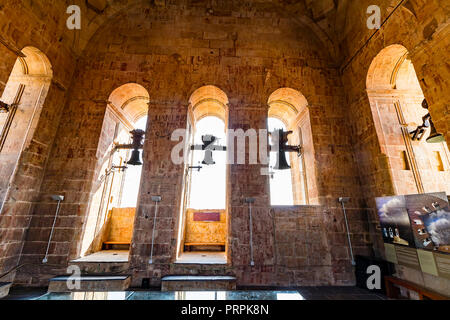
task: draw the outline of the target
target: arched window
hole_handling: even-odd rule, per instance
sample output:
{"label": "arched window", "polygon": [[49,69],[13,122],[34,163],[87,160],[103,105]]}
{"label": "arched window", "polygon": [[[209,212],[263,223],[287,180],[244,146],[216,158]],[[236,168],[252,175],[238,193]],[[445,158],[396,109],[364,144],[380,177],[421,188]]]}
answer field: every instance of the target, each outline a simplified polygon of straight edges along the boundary
{"label": "arched window", "polygon": [[[201,169],[195,169],[191,170],[191,188],[188,206],[190,209],[201,210],[217,209],[222,210],[226,210],[226,152],[214,152],[213,157],[214,165],[206,165],[202,163],[205,157],[205,152],[201,150],[193,150],[193,154],[192,165],[201,167]],[[205,135],[213,135],[217,138],[218,144],[224,145],[226,143],[225,128],[225,124],[222,119],[215,116],[207,116],[197,121],[194,132],[194,144],[198,145],[202,145],[202,137]]]}
{"label": "arched window", "polygon": [[[271,205],[294,205],[293,194],[293,181],[292,174],[291,170],[278,170],[274,169],[276,166],[277,160],[277,154],[271,151],[269,165],[272,171],[270,173],[270,199]],[[280,129],[287,131],[286,125],[282,121],[277,118],[268,117],[268,131],[273,132]],[[285,156],[288,164],[290,165],[290,154],[286,152]],[[270,144],[273,145],[272,139],[270,139]]]}
{"label": "arched window", "polygon": [[[226,150],[217,150],[212,153],[213,165],[207,158],[206,152],[202,148],[205,136],[213,135],[216,139],[215,145],[226,147],[226,130],[228,122],[228,112],[227,107],[228,99],[225,93],[217,87],[209,85],[197,89],[190,97],[188,111],[187,137],[189,148],[188,162],[185,168],[184,184],[180,214],[177,254],[177,262],[181,263],[214,261],[216,263],[226,263],[227,223],[227,167],[226,163],[227,155]],[[193,151],[190,146],[194,146]]]}
{"label": "arched window", "polygon": [[307,101],[301,93],[291,88],[281,88],[272,93],[268,101],[269,108],[268,115],[268,129],[271,133],[274,129],[282,129],[286,131],[292,131],[292,134],[288,136],[290,145],[300,145],[302,149],[301,154],[293,153],[286,153],[286,158],[291,168],[290,170],[275,170],[275,166],[277,154],[272,151],[270,155],[270,192],[272,205],[301,205],[313,203],[317,203],[317,195],[315,178],[314,153],[311,128],[308,105]]}
{"label": "arched window", "polygon": [[11,73],[0,101],[8,105],[7,112],[0,113],[0,213],[8,193],[10,184],[22,152],[27,149],[33,138],[51,82],[53,74],[51,65],[44,53],[33,47],[26,47],[21,51],[26,57],[19,57],[16,62]]}
{"label": "arched window", "polygon": [[[139,129],[146,131],[149,95],[146,89],[137,83],[128,83],[114,90],[109,96],[97,149],[96,177],[94,179],[88,217],[85,226],[81,251],[80,255],[83,256],[111,249],[120,250],[123,259],[128,259],[128,251],[131,244],[137,202],[142,170],[142,166],[134,166],[127,164],[131,154],[131,149],[116,149],[117,145],[131,144],[130,130]],[[101,252],[101,258],[108,257],[108,252]]]}
{"label": "arched window", "polygon": [[429,112],[422,107],[424,96],[411,61],[408,57],[408,52],[406,48],[400,45],[392,45],[382,50],[374,59],[369,69],[367,80],[367,91],[381,152],[387,156],[389,174],[385,176],[393,186],[395,194],[406,194],[443,191],[450,192],[450,174],[449,151],[446,143],[426,143],[431,129],[427,129],[421,141],[412,140],[410,132],[423,123],[422,117]]}
{"label": "arched window", "polygon": [[[120,208],[136,208],[137,204],[140,184],[142,172],[142,166],[129,166],[123,173],[122,185],[120,189],[119,202],[117,206]],[[147,121],[147,116],[143,116],[136,121],[134,125],[134,129],[138,129],[146,131]],[[125,159],[129,159],[130,155],[130,152],[126,152]],[[126,140],[125,136],[122,141]],[[128,138],[129,140],[129,133]]]}

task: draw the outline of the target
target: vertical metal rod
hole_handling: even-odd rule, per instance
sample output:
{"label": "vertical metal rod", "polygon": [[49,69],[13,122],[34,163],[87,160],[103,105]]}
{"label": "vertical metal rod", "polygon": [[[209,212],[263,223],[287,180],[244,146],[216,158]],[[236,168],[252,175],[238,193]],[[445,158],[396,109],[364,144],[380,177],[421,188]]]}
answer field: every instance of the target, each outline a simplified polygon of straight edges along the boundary
{"label": "vertical metal rod", "polygon": [[58,215],[60,207],[61,200],[58,200],[57,207],[53,223],[51,230],[45,255],[43,261],[42,259],[42,263],[47,263],[48,259],[47,260],[48,256],[49,249],[51,242],[51,241],[54,231],[54,229]]}
{"label": "vertical metal rod", "polygon": [[355,265],[355,261],[354,259],[352,247],[350,235],[348,223],[345,207],[344,201],[341,201],[341,204],[343,209],[344,217],[346,228],[347,235],[349,247],[351,257],[351,261],[352,265]]}

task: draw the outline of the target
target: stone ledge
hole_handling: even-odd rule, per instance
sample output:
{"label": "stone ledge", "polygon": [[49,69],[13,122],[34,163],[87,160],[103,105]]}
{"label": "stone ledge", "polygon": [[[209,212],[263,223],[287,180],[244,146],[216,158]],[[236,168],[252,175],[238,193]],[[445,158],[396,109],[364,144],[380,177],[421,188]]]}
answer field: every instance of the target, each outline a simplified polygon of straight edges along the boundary
{"label": "stone ledge", "polygon": [[189,275],[185,276],[164,276],[161,281],[181,281],[179,280],[186,281],[235,281],[237,277],[229,276],[198,276]]}
{"label": "stone ledge", "polygon": [[128,278],[130,276],[103,276],[99,275],[93,276],[85,276],[83,275],[78,277],[74,276],[67,276],[63,275],[65,276],[60,276],[53,278],[49,280],[50,282],[55,281],[66,281],[70,279],[70,280],[75,281],[107,281],[124,280]]}
{"label": "stone ledge", "polygon": [[[101,275],[89,275],[73,276],[62,275],[53,278],[49,280],[48,292],[64,292],[87,291],[101,292],[104,291],[122,291],[127,290],[131,282],[131,277],[128,275],[115,276]],[[71,289],[67,288],[67,280],[74,281],[80,281],[80,285],[79,288]]]}
{"label": "stone ledge", "polygon": [[205,276],[179,275],[177,276],[166,276],[161,279],[161,291],[191,291],[216,290],[236,290],[236,278],[233,276]]}

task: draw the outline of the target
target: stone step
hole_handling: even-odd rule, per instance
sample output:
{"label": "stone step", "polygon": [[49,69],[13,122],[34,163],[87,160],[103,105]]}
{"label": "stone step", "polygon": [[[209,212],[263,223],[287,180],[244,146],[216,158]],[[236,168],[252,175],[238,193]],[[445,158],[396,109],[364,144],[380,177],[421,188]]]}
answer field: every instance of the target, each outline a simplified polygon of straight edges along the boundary
{"label": "stone step", "polygon": [[129,269],[129,262],[106,262],[84,261],[75,261],[70,261],[70,265],[75,265],[79,267],[82,274],[107,274],[114,273],[118,274],[122,273],[126,274]]}
{"label": "stone step", "polygon": [[223,276],[185,275],[171,275],[169,276],[164,276],[161,280],[161,291],[196,291],[219,290],[236,290],[236,278],[233,276]]}
{"label": "stone step", "polygon": [[82,274],[128,274],[127,270],[129,269],[129,252],[125,250],[102,250],[89,255],[70,261],[70,264],[78,266],[80,269]]}
{"label": "stone step", "polygon": [[0,299],[5,297],[9,294],[9,290],[12,284],[13,283],[7,282],[0,282]]}
{"label": "stone step", "polygon": [[[104,292],[109,291],[122,291],[126,290],[130,286],[131,280],[131,276],[127,275],[119,275],[115,276],[105,275],[87,275],[75,276],[63,275],[52,278],[49,283],[48,292],[63,292],[86,291]],[[73,285],[75,281],[79,281],[79,288],[69,289],[67,284],[67,280],[70,280],[70,284]]]}
{"label": "stone step", "polygon": [[173,263],[169,265],[168,275],[194,275],[192,276],[201,275],[213,275],[220,276],[224,275],[229,276],[234,276],[233,270],[231,266],[224,264],[187,264]]}

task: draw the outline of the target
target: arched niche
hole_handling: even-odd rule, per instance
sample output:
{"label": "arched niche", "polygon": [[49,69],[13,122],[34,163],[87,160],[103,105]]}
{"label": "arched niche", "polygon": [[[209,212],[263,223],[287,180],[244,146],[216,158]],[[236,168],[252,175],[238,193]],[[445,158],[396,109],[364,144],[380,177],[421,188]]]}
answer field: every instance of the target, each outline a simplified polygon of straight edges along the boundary
{"label": "arched niche", "polygon": [[189,115],[194,124],[201,119],[208,116],[215,116],[222,120],[227,126],[228,119],[228,115],[227,106],[229,102],[227,96],[224,91],[215,86],[211,85],[206,85],[194,91],[190,97],[189,102]]}
{"label": "arched niche", "polygon": [[17,58],[0,100],[9,105],[9,112],[5,113],[0,113],[0,211],[9,191],[9,185],[16,169],[22,152],[28,148],[34,136],[51,82],[53,75],[52,66],[46,55],[41,51],[34,47],[26,47],[21,50],[24,56]]}
{"label": "arched niche", "polygon": [[268,116],[271,117],[277,118],[283,122],[286,126],[288,128],[295,124],[297,116],[304,111],[308,104],[306,99],[301,93],[296,90],[289,88],[280,88],[271,94],[268,100],[269,109]]}
{"label": "arched niche", "polygon": [[407,57],[408,51],[404,46],[395,44],[385,48],[376,56],[370,65],[366,81],[367,90],[386,90],[395,89],[396,85],[396,80],[399,68]]}
{"label": "arched niche", "polygon": [[[208,120],[209,117],[215,117],[219,119],[214,127],[216,131],[222,131],[217,124],[223,122],[224,131],[226,131],[228,123],[228,98],[225,92],[213,85],[206,85],[195,90],[189,97],[186,140],[186,148],[188,152],[181,194],[181,203],[179,215],[176,259],[182,261],[186,258],[184,250],[190,241],[204,243],[206,239],[217,241],[217,235],[224,239],[228,239],[228,180],[228,167],[225,161],[218,161],[213,165],[209,165],[198,163],[203,156],[203,151],[197,150],[191,150],[190,145],[201,144],[201,135],[210,134],[220,138],[221,132],[203,132],[200,123]],[[200,206],[195,208],[191,207],[193,203],[191,196],[200,195],[203,188],[208,188],[208,192],[214,193],[221,201],[207,203],[221,203],[225,202],[225,207],[213,207],[208,210]],[[201,228],[202,223],[193,220],[193,212],[210,211],[219,212],[220,220],[211,225],[218,228],[215,236],[207,229]],[[228,250],[228,241],[219,245],[225,247],[225,252],[220,252],[225,263]],[[209,175],[220,178],[210,180],[208,185],[203,184]],[[223,131],[223,139],[220,140],[219,145],[226,145],[226,135]],[[202,170],[194,171],[194,166],[202,166]],[[213,173],[211,169],[218,170],[221,174]],[[219,156],[216,151],[212,158]],[[227,154],[221,154],[225,160]],[[195,234],[192,230],[199,230]],[[192,257],[196,262],[197,257]]]}
{"label": "arched niche", "polygon": [[119,113],[124,115],[130,122],[134,123],[142,117],[148,114],[148,108],[149,96],[148,91],[142,86],[136,83],[129,83],[121,86],[115,89],[111,94],[108,99],[110,105],[116,109]]}
{"label": "arched niche", "polygon": [[291,145],[302,145],[302,154],[299,158],[294,152],[289,154],[291,166],[292,188],[293,193],[294,205],[311,204],[317,204],[318,198],[314,159],[315,159],[310,118],[307,99],[297,90],[290,88],[280,88],[273,92],[268,99],[268,118],[276,118],[282,121],[288,130],[293,132],[288,139]]}
{"label": "arched niche", "polygon": [[429,128],[421,141],[413,141],[410,134],[417,126],[422,124],[422,117],[429,112],[421,107],[424,96],[413,65],[408,56],[408,51],[403,45],[393,44],[381,50],[373,60],[369,68],[366,81],[367,91],[380,150],[387,158],[389,173],[384,175],[385,179],[391,179],[385,183],[392,184],[395,194],[406,194],[443,191],[450,192],[450,177],[449,172],[450,168],[448,146],[444,143],[430,144],[425,141],[429,134]]}
{"label": "arched niche", "polygon": [[[136,129],[137,122],[148,114],[149,93],[142,85],[135,83],[126,83],[113,90],[108,98],[100,134],[98,139],[96,173],[93,180],[89,210],[86,220],[80,252],[80,257],[102,250],[105,241],[108,241],[107,223],[114,223],[115,216],[122,215],[121,221],[134,221],[135,207],[123,208],[121,203],[124,198],[131,196],[129,191],[123,189],[131,184],[126,180],[128,175],[141,177],[142,167],[138,167],[138,172],[135,167],[130,165],[125,171],[116,168],[125,166],[130,157],[131,153],[129,149],[114,149],[116,144],[131,144],[130,130]],[[134,224],[123,225],[123,233],[114,237],[126,235],[132,237]],[[131,242],[131,238],[120,239],[120,242]],[[138,189],[133,191],[133,196],[138,197]],[[139,184],[139,181],[134,181],[134,184]],[[129,204],[133,201],[125,201]]]}

